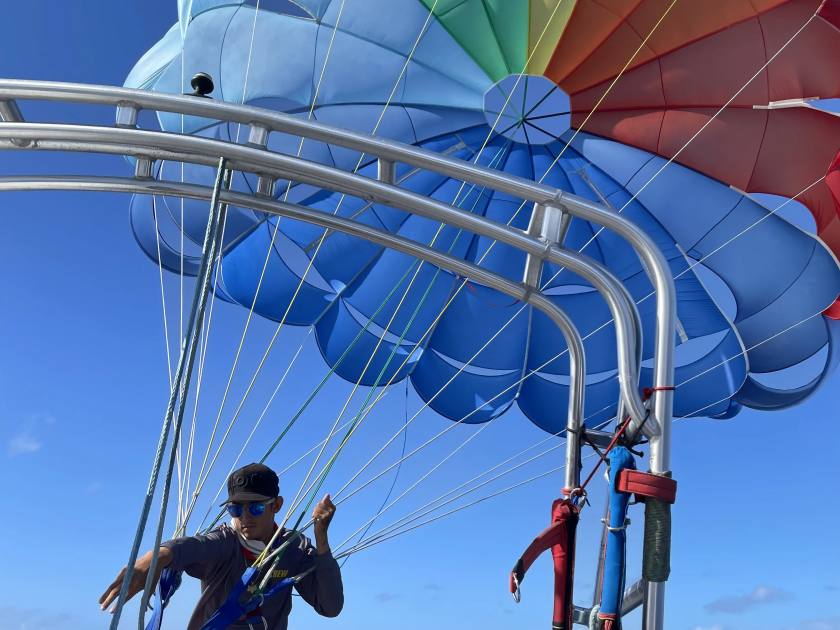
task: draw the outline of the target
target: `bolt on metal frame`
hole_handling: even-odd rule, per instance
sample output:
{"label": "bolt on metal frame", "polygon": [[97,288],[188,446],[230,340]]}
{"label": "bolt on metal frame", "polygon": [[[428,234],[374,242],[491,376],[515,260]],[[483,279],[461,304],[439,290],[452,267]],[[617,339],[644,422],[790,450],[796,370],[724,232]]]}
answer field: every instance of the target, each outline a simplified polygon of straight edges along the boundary
{"label": "bolt on metal frame", "polygon": [[[654,387],[673,385],[674,362],[675,288],[667,263],[651,239],[631,222],[606,207],[552,187],[397,142],[364,135],[263,109],[192,97],[94,85],[0,79],[0,149],[80,151],[135,156],[135,178],[42,176],[0,178],[0,190],[107,190],[210,199],[210,189],[192,185],[151,180],[154,160],[167,160],[213,165],[223,156],[231,169],[258,175],[257,195],[223,192],[225,202],[316,224],[396,249],[527,302],[546,313],[562,331],[570,351],[571,394],[569,399],[566,486],[579,485],[579,435],[573,431],[582,421],[585,368],[581,338],[569,318],[538,290],[539,269],[545,260],[565,267],[590,281],[606,301],[615,320],[621,402],[632,418],[631,429],[640,429],[650,439],[650,471],[656,474],[670,473],[670,436],[674,392],[657,390],[649,418],[638,392],[637,376],[641,326],[635,305],[621,282],[596,261],[558,246],[572,216],[612,229],[634,248],[656,291],[656,333],[654,359]],[[277,179],[301,182],[404,210],[511,245],[528,255],[521,285],[479,267],[411,241],[320,211],[272,200],[270,196]],[[527,233],[395,186],[395,165],[399,162],[517,197],[535,205]],[[378,161],[378,180],[266,150],[267,138],[273,130],[363,152]],[[140,110],[183,114],[248,125],[250,129],[248,146],[186,135],[136,129]],[[25,122],[18,100],[43,100],[116,106],[116,127],[103,127]],[[643,623],[646,630],[662,630],[664,623],[664,583],[638,583],[630,587],[633,609],[644,601]]]}

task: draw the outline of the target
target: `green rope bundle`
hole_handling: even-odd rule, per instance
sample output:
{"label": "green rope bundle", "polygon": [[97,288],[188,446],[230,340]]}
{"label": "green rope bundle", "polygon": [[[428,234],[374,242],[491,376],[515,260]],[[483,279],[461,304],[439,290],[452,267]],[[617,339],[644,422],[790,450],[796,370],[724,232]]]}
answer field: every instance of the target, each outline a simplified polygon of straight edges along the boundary
{"label": "green rope bundle", "polygon": [[[666,582],[670,573],[671,523],[671,504],[651,497],[645,500],[645,524],[642,573],[643,578],[651,582]],[[661,475],[671,477],[671,472]]]}

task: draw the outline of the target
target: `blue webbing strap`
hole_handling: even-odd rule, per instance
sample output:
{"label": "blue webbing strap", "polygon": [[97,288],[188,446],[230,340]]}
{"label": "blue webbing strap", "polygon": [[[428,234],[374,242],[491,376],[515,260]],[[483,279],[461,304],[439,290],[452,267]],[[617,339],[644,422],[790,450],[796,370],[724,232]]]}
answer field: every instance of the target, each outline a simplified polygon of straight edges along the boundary
{"label": "blue webbing strap", "polygon": [[607,521],[607,536],[603,583],[599,613],[599,618],[606,620],[614,620],[614,627],[620,627],[620,608],[622,603],[625,580],[626,540],[626,518],[630,494],[618,491],[618,480],[621,470],[626,468],[635,469],[635,462],[631,453],[624,446],[616,446],[608,453],[609,465],[609,513]]}
{"label": "blue webbing strap", "polygon": [[218,610],[206,621],[200,630],[225,630],[232,624],[257,608],[265,601],[297,583],[308,571],[300,575],[280,580],[265,592],[251,597],[242,604],[241,597],[249,588],[258,575],[258,569],[250,566],[243,574],[239,581],[230,592],[226,600]]}
{"label": "blue webbing strap", "polygon": [[146,626],[146,630],[160,630],[164,610],[173,594],[175,593],[181,584],[182,578],[182,572],[165,568],[162,572],[155,593],[155,601],[153,614]]}
{"label": "blue webbing strap", "polygon": [[257,607],[263,599],[259,597],[255,598],[251,597],[244,605],[239,601],[241,597],[249,587],[258,573],[257,567],[249,567],[243,574],[238,582],[231,590],[226,600],[218,610],[202,626],[201,630],[224,630],[230,625],[249,612]]}
{"label": "blue webbing strap", "polygon": [[283,590],[292,586],[297,583],[300,576],[285,578],[279,581],[273,586],[269,589],[263,594],[263,600],[267,599],[279,593]]}

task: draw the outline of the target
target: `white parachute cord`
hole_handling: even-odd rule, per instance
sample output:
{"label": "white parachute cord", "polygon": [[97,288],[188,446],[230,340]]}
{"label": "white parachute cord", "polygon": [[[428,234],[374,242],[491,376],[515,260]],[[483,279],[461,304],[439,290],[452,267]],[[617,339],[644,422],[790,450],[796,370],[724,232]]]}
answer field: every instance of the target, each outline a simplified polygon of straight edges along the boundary
{"label": "white parachute cord", "polygon": [[[624,205],[618,212],[621,213],[664,169],[669,164],[706,128],[751,82],[781,53],[810,22],[816,16],[816,12],[806,23],[802,25],[796,33],[788,39],[786,43],[769,59],[765,63],[727,102],[723,107],[719,109],[709,121],[689,139],[673,157],[649,179],[639,191],[629,200]],[[596,105],[596,108],[604,99],[609,92],[614,86],[621,75],[627,68],[638,53],[641,48],[640,46],[634,54],[614,80]],[[765,219],[770,215],[766,215],[743,230],[737,235],[716,249],[714,253],[740,236]],[[471,359],[467,361],[463,368],[456,373],[450,380],[441,387],[438,394],[450,384],[461,372],[470,363],[478,356],[477,352]],[[565,148],[569,146],[571,139],[539,180],[540,184],[547,176],[550,171],[557,163]],[[673,6],[676,0],[674,0],[660,19],[642,43],[642,46],[656,29]],[[506,329],[527,305],[523,305],[508,321],[491,340],[497,337],[502,330]],[[578,251],[582,252],[605,228],[601,227]],[[583,338],[584,340],[588,338],[610,324],[614,320],[610,319]],[[547,282],[543,284],[543,288],[547,286],[557,278],[564,268],[560,268]],[[811,184],[795,196],[794,199],[808,190],[824,178],[824,175]],[[701,262],[699,260],[674,278],[676,279]],[[489,245],[488,249],[485,253],[485,257],[492,249],[496,243],[494,242]],[[568,351],[564,351],[555,357],[555,360],[563,356]],[[638,302],[640,303],[655,293],[655,291]],[[465,280],[457,291],[459,292],[466,284]],[[517,213],[525,206],[524,201],[517,211]],[[575,135],[579,132],[583,125],[582,125],[575,131]],[[480,352],[490,344],[486,344],[478,351]],[[593,108],[586,120],[591,116],[595,109]],[[444,307],[444,311],[449,307],[449,302]],[[701,259],[707,259],[710,254]],[[788,201],[781,205],[786,205]]]}
{"label": "white parachute cord", "polygon": [[[673,162],[678,158],[692,142],[727,109],[730,104],[775,60],[818,15],[819,8],[769,59],[768,59],[694,134],[629,198],[617,211],[620,214]],[[558,161],[566,149],[580,130],[576,130],[572,138],[548,168],[543,176],[539,181],[541,183]],[[601,226],[578,251],[583,252],[606,228]]]}
{"label": "white parachute cord", "polygon": [[[180,237],[179,268],[179,339],[183,339],[184,293],[184,198],[180,196],[180,214],[179,233]],[[183,456],[181,436],[179,435],[177,447],[176,463],[177,471],[177,505],[176,526],[182,520],[184,510],[183,499],[183,481],[182,460]],[[180,62],[180,84],[183,91],[185,80],[185,39],[189,28],[192,6],[190,3],[188,10],[187,25],[182,34]],[[184,183],[184,163],[180,162],[180,182]],[[184,136],[184,115],[183,112],[180,116],[181,135]]]}
{"label": "white parachute cord", "polygon": [[[387,526],[367,539],[363,541],[346,552],[340,553],[335,558],[340,558],[344,557],[378,543],[383,542],[401,534],[406,533],[424,525],[428,524],[472,506],[494,496],[498,496],[498,492],[493,494],[445,513],[436,517],[423,522],[417,525],[400,531],[394,534],[389,533],[394,531],[393,526],[401,521],[405,521],[419,510],[415,511],[391,525]],[[679,383],[674,387],[678,388],[710,372],[723,366],[737,358],[743,356],[748,352],[763,345],[805,323],[821,315],[822,309],[808,316],[763,340],[756,343],[742,351],[722,361],[716,365]],[[697,414],[717,404],[728,400],[730,396],[725,396],[719,400],[700,407],[680,418],[676,418],[672,421],[684,420],[689,417]],[[603,411],[602,409],[587,417],[585,420]],[[522,484],[517,484],[500,492],[504,492]],[[339,549],[344,545],[346,541],[344,541],[336,548]],[[590,453],[583,460],[594,455]],[[434,508],[436,510],[443,506],[442,505]],[[430,503],[440,500],[441,497]],[[525,481],[527,482],[531,481],[535,478]],[[398,525],[401,528],[405,525]],[[560,469],[565,467],[563,465]],[[559,469],[552,471],[555,472]],[[604,423],[603,426],[608,423]]]}
{"label": "white parachute cord", "polygon": [[[207,461],[238,364],[256,304],[275,242],[280,223],[278,219],[275,224],[252,302],[234,359],[204,457],[197,479],[197,484],[188,508],[188,514],[191,514],[203,486],[210,474],[213,465],[247,397],[247,393],[243,398],[218,447],[210,465],[205,472]],[[308,117],[311,118],[331,54],[335,37],[346,0],[342,0],[336,21],[310,108]],[[312,264],[311,260],[297,287],[267,349],[260,364],[260,368],[265,361],[305,280],[308,271]],[[259,368],[254,375],[248,388],[249,393],[259,372]],[[253,38],[256,27],[256,12],[252,36],[251,51],[253,47]],[[303,142],[301,142],[298,149],[297,158],[301,154]],[[243,103],[245,96],[245,88],[243,88]],[[247,87],[247,68],[245,83]],[[257,13],[260,7],[257,3]],[[237,143],[239,132],[237,131]]]}
{"label": "white parachute cord", "polygon": [[[731,361],[762,345],[771,341],[781,335],[786,333],[800,325],[820,315],[823,311],[818,311],[794,324],[753,345],[741,352],[737,353],[714,366],[677,384],[677,388],[713,370],[721,367]],[[406,523],[416,519],[412,518],[419,512],[423,510],[432,504],[440,501],[454,491],[449,492],[419,508],[371,536],[368,541],[376,539],[384,535],[383,541],[392,537],[386,535],[390,532],[403,527]],[[726,401],[730,396],[726,396],[716,401],[699,408],[680,418],[675,418],[674,423],[678,420],[683,420],[719,403]],[[551,448],[516,466],[514,468],[518,468],[527,463],[562,446],[562,444]],[[453,499],[435,507],[418,516],[419,519],[444,505],[451,502],[455,499]],[[487,484],[489,480],[459,495],[456,499]],[[447,513],[443,517],[475,504],[473,503]],[[594,416],[613,405],[609,405],[587,417],[587,419]],[[364,527],[364,525],[349,536],[348,540]],[[341,549],[347,541],[345,539],[336,549]],[[494,480],[513,469],[509,470],[493,478]],[[363,549],[366,545],[364,540],[359,546]],[[409,528],[400,533],[410,532]],[[426,522],[432,522],[438,519],[433,519]],[[345,554],[341,554],[335,557],[340,557]],[[525,450],[530,450],[532,447]],[[482,473],[482,476],[487,473]],[[472,480],[465,483],[470,483]],[[608,423],[604,423],[603,426]]]}
{"label": "white parachute cord", "polygon": [[[430,524],[491,499],[538,480],[557,473],[566,468],[564,464],[533,476],[522,481],[508,486],[485,496],[463,505],[399,531],[380,538],[375,538],[376,535],[370,537],[347,550],[338,554],[335,559],[347,557],[372,546],[391,539]],[[593,453],[581,458],[584,459],[591,457]]]}
{"label": "white parachute cord", "polygon": [[160,230],[157,217],[156,199],[152,198],[152,214],[155,226],[156,242],[157,259],[159,275],[163,325],[169,386],[171,392],[173,384],[169,334],[168,329],[165,294],[163,276],[163,269],[161,260],[160,239]]}
{"label": "white parachute cord", "polygon": [[[339,423],[359,387],[360,383],[373,361],[385,338],[385,334],[378,336],[376,344],[367,361],[357,382],[355,382],[328,434],[322,447],[313,461],[292,502],[284,522],[287,522],[291,514],[299,505],[298,498],[301,502],[304,497],[312,488],[334,461],[355,430],[361,423],[362,418],[355,419],[356,425],[352,427],[327,463],[322,471],[308,488],[304,489],[326,448],[336,431]],[[401,297],[384,330],[389,330],[396,318],[402,305],[409,294],[412,284],[419,274],[422,265],[418,265],[406,290]]]}
{"label": "white parachute cord", "polygon": [[[544,450],[538,454],[509,468],[490,479],[477,485],[453,498],[430,509],[426,509],[436,503],[439,503],[462,488],[487,475],[516,459],[528,452],[561,435],[565,430],[558,433],[552,434],[501,462],[432,500],[379,531],[376,535],[385,530],[393,530],[397,525],[401,527],[408,522],[418,519],[488,484],[560,448],[566,444],[565,440],[561,443]],[[583,423],[612,406],[612,403],[584,418]],[[593,430],[601,429],[613,421],[611,419],[598,424]],[[348,540],[353,537],[355,532],[337,547],[342,548]]]}
{"label": "white parachute cord", "polygon": [[[822,309],[775,333],[769,337],[739,352],[711,367],[676,384],[675,389],[692,381],[714,370],[719,368],[757,348],[764,344],[821,315],[823,311]],[[731,397],[730,395],[702,407],[689,413],[682,417],[690,417],[702,411]]]}
{"label": "white parachute cord", "polygon": [[[140,604],[138,619],[138,630],[144,630],[146,609],[154,588],[159,550],[166,518],[173,471],[183,420],[183,414],[189,392],[199,334],[209,293],[213,264],[217,250],[221,248],[221,220],[227,209],[226,204],[220,200],[222,191],[230,186],[231,172],[226,165],[226,158],[221,157],[218,164],[202,249],[202,254],[186,334],[182,344],[176,376],[178,391],[171,394],[167,407],[165,426],[172,425],[173,438],[168,465],[163,485],[159,516],[152,551],[151,559]],[[156,457],[156,465],[160,462]]]}
{"label": "white parachute cord", "polygon": [[[165,294],[163,276],[163,269],[161,261],[160,240],[160,231],[157,216],[156,198],[152,197],[152,213],[155,226],[157,261],[157,265],[159,273],[160,288],[165,347],[166,349],[166,358],[169,388],[170,393],[173,387],[172,371],[170,347],[167,318]],[[180,499],[179,501],[179,511],[180,509]]]}
{"label": "white parachute cord", "polygon": [[[431,13],[427,19],[411,50],[404,63],[399,76],[392,90],[388,100],[384,105],[383,112],[380,116],[378,121],[374,128],[373,133],[375,135],[384,117],[384,112],[389,106],[395,94],[400,82],[415,51],[430,22]],[[308,273],[312,266],[320,248],[320,245],[323,241],[323,235],[321,240],[313,255],[309,261],[306,269],[290,302],[287,312],[290,310],[303,284]],[[263,276],[266,268],[277,231],[279,227],[279,221],[276,221],[270,246],[257,288],[257,293],[259,292]],[[336,33],[338,29],[338,19],[333,29],[333,33],[328,50],[327,57],[324,64],[324,69],[319,80],[319,88],[320,86],[320,79],[323,79],[324,73],[329,56],[332,49],[332,44]],[[310,108],[310,117],[315,108],[315,100],[317,97],[317,87],[316,93]],[[361,165],[364,156],[361,155],[354,171],[355,173]],[[338,212],[345,197],[343,194],[334,214]],[[228,388],[226,388],[222,403],[222,409],[227,395]],[[291,183],[290,181],[283,199],[285,199],[290,189]],[[234,367],[231,374],[235,371],[239,353],[238,353],[234,363]],[[244,337],[247,332],[248,323],[246,323],[246,328],[242,339],[244,342]],[[248,322],[250,322],[250,318],[253,312],[253,306],[249,314]],[[299,153],[302,149],[303,145],[303,140],[299,145]],[[194,504],[197,497],[195,494],[191,503]],[[342,0],[341,10],[343,10],[345,0]],[[204,481],[209,475],[209,468],[206,476],[205,474]],[[220,443],[217,454],[221,448],[222,444]],[[435,5],[437,4],[438,0],[435,0]],[[255,379],[258,372],[254,374]],[[277,332],[279,334],[279,325]],[[255,297],[254,303],[257,301]],[[221,415],[221,407],[219,415]],[[283,322],[281,321],[281,327]],[[215,434],[215,426],[214,431]]]}
{"label": "white parachute cord", "polygon": [[[482,408],[476,408],[458,420],[452,423],[399,460],[383,470],[341,499],[337,504],[347,500],[378,479],[385,474],[395,466],[401,463],[437,440],[447,433],[465,422]],[[486,402],[484,406],[488,405],[517,386],[527,378],[545,367],[558,357],[552,357],[547,361],[529,372],[518,380],[502,390]],[[341,488],[334,496],[340,497],[345,489],[369,466],[384,448],[372,458],[347,482]],[[425,410],[434,400],[430,399],[416,412],[408,422],[406,427]],[[390,444],[402,431],[395,434],[386,444]],[[440,395],[443,388],[436,393]],[[484,424],[489,424],[492,420]],[[491,339],[486,345],[490,343]]]}
{"label": "white parachute cord", "polygon": [[[397,529],[405,522],[410,522],[415,517],[420,518],[488,484],[536,460],[565,446],[565,440],[546,449],[524,461],[517,464],[505,470],[469,489],[446,500],[451,495],[457,493],[460,489],[489,474],[514,459],[529,451],[534,449],[537,445],[532,445],[501,463],[485,471],[418,508],[380,530],[375,535],[387,530]],[[337,551],[341,549],[361,531],[394,505],[402,496],[378,510],[376,514],[358,528],[336,547]],[[552,434],[548,439],[556,437]],[[435,503],[440,504],[430,508]]]}
{"label": "white parachute cord", "polygon": [[[188,495],[192,469],[198,411],[203,381],[204,370],[213,319],[214,307],[217,300],[211,299],[209,307],[209,311],[202,332],[204,336],[199,359],[198,376],[194,401],[187,455],[187,466],[185,480],[184,496]],[[223,251],[221,245],[216,262],[216,271],[214,275],[212,297],[216,298],[219,278],[222,274],[222,263]],[[176,537],[185,535],[189,513],[188,506],[185,506],[184,512],[176,533]],[[227,213],[224,214],[221,233],[221,244],[223,245],[226,232]]]}
{"label": "white parachute cord", "polygon": [[[244,79],[240,104],[244,104],[247,94],[247,88],[251,63],[253,55],[253,47],[260,8],[260,0],[257,0],[255,7]],[[202,482],[202,475],[212,444],[221,413],[220,409],[209,440],[202,463],[197,476],[196,487],[186,511],[185,523],[189,518]],[[244,344],[245,337],[256,302],[256,294],[246,320],[245,328],[236,353],[233,367],[230,374],[223,397],[222,408],[224,405],[224,399],[231,384],[240,353]],[[238,143],[242,124],[238,122],[235,143]],[[260,285],[263,280],[260,276]],[[266,264],[268,259],[267,255]]]}
{"label": "white parachute cord", "polygon": [[[247,87],[249,79],[250,69],[253,56],[253,50],[255,38],[258,17],[260,10],[260,4],[261,0],[256,0],[253,20],[245,71],[245,76],[243,82],[243,87],[240,104],[244,104],[247,94]],[[235,139],[235,143],[238,144],[241,130],[241,123],[237,123],[237,131]]]}
{"label": "white parachute cord", "polygon": [[[291,370],[295,364],[307,340],[313,329],[311,327],[304,338],[289,363],[280,380],[274,389],[269,399],[269,401],[264,407],[249,435],[238,454],[225,477],[226,478],[230,476],[236,468],[250,442],[260,425],[267,412],[271,402],[273,401]],[[203,529],[205,522],[224,487],[223,483],[217,491],[211,501],[209,506],[206,511],[198,528],[199,531]],[[283,477],[279,473],[277,477]]]}
{"label": "white parachute cord", "polygon": [[[467,485],[476,481],[492,473],[496,470],[508,464],[529,452],[541,446],[545,443],[561,436],[561,433],[548,434],[545,438],[507,458],[448,491],[439,497],[427,503],[410,514],[412,515],[428,506],[441,500],[456,492]],[[544,454],[558,448],[558,446],[554,446],[535,457],[540,457]],[[523,463],[528,463],[534,459],[532,458]]]}
{"label": "white parachute cord", "polygon": [[[414,526],[391,534],[393,530],[394,524],[387,526],[367,539],[359,543],[347,551],[336,555],[337,560],[344,557],[378,543],[383,542],[401,534],[406,533],[424,525],[431,523],[481,502],[487,499],[514,488],[523,484],[516,484],[496,493],[494,493],[483,498],[452,510]],[[714,366],[675,385],[676,389],[685,384],[696,379],[713,370],[721,367],[731,361],[762,345],[771,341],[776,338],[805,323],[816,317],[821,315],[822,309],[781,330],[763,340],[728,358]],[[675,418],[673,422],[680,420],[684,420],[720,403],[725,401],[731,397],[727,396],[716,401],[701,407],[679,418]],[[596,415],[610,406],[591,414],[585,420]],[[563,466],[540,476],[548,475],[565,467]],[[529,479],[521,483],[526,483],[534,480],[539,477]],[[345,540],[337,549],[340,549],[346,542]],[[585,459],[594,455],[590,454],[581,459]],[[402,521],[406,521],[409,517],[403,517]],[[438,509],[443,506],[438,506],[433,509]],[[408,516],[413,516],[417,510]],[[430,504],[440,500],[439,498]],[[398,526],[402,528],[404,524]]]}
{"label": "white parachute cord", "polygon": [[[287,521],[291,514],[298,506],[298,498],[301,498],[311,491],[315,484],[322,482],[322,477],[336,459],[340,451],[349,439],[362,423],[372,409],[373,405],[360,411],[353,420],[356,424],[348,432],[338,447],[336,452],[330,459],[322,471],[304,492],[303,488],[309,479],[312,471],[319,460],[327,444],[331,439],[336,430],[336,426],[346,410],[352,398],[361,384],[357,382],[354,386],[343,407],[330,433],[326,439],[322,444],[324,445],[312,465],[310,470],[299,489],[286,517]],[[408,295],[422,267],[422,261],[421,261],[395,309],[388,323],[384,326],[384,330],[389,330],[397,315],[405,299]],[[384,336],[380,336],[375,347],[370,356],[359,379],[360,382],[373,360],[381,344],[384,340]],[[422,300],[419,305],[415,308],[415,312],[390,355],[388,361],[389,362],[396,352],[397,348],[407,332],[418,310],[422,305]],[[387,391],[399,371],[398,369],[384,387],[377,400],[381,399]],[[382,452],[396,437],[406,431],[411,421],[407,421],[405,425],[377,454]],[[430,244],[432,246],[443,229],[443,223],[437,230]],[[504,146],[497,153],[491,162],[500,156],[504,151]],[[476,187],[474,185],[463,199],[466,200],[472,190]],[[480,199],[480,194],[473,204],[473,210]],[[378,385],[379,377],[378,377],[374,387]],[[456,197],[455,203],[459,205],[462,202],[458,202]],[[413,351],[418,347],[419,343],[415,345]],[[411,352],[406,357],[410,358]],[[424,337],[429,333],[428,329]],[[405,364],[405,360],[400,368]],[[387,364],[383,370],[387,368]],[[367,404],[366,401],[363,406]]]}
{"label": "white parachute cord", "polygon": [[[550,434],[545,438],[510,457],[504,461],[486,470],[465,482],[430,501],[377,532],[376,536],[386,530],[391,531],[420,518],[496,480],[562,447],[566,444],[565,440],[513,466],[489,479],[476,485],[455,497],[444,501],[448,497],[467,485],[490,474],[497,469],[515,460],[528,452],[561,435],[565,430],[558,433]],[[582,424],[588,420],[613,405],[609,405],[600,410],[595,412],[584,418]],[[608,425],[613,419],[609,419],[594,427],[594,430],[598,430]],[[342,548],[356,533],[355,531],[351,536],[341,543],[338,548]],[[379,516],[380,511],[371,521]],[[434,507],[429,507],[437,503]]]}
{"label": "white parachute cord", "polygon": [[[389,386],[393,380],[393,378],[397,375],[416,349],[421,345],[423,341],[434,329],[450,305],[468,282],[469,281],[465,279],[443,307],[438,315],[429,327],[425,334],[420,338],[413,351],[408,353],[402,364],[395,372],[394,377],[386,383],[385,388]],[[607,95],[641,49],[668,13],[677,0],[674,0],[644,40],[631,57],[606,91],[599,102],[600,103]],[[509,324],[523,311],[528,304],[524,304],[520,310],[511,318],[503,328],[499,331],[467,362],[462,367],[446,384],[445,383],[433,398],[435,398],[454,380],[481,351],[488,346],[491,341],[499,336],[506,327]],[[476,156],[475,161],[479,159],[482,150],[484,149],[501,117],[501,112],[496,119],[479,151]],[[519,73],[516,81],[501,110],[504,111],[519,81],[523,75],[523,73]],[[540,36],[540,40],[543,37],[559,5],[559,2],[548,19],[544,28]],[[481,257],[476,264],[480,265],[489,254],[495,245],[497,243],[493,242],[489,246],[486,252]],[[525,204],[523,202],[508,222],[509,226],[516,218],[519,212],[521,211]],[[376,454],[373,459],[374,459],[400,434],[396,434]],[[531,54],[526,61],[523,71],[527,68],[527,65],[536,50],[536,45]],[[455,196],[457,197],[463,189],[465,184],[462,184]],[[374,402],[375,405],[379,399],[378,397]],[[362,470],[371,462],[369,461]],[[353,478],[354,480],[361,471]]]}
{"label": "white parachute cord", "polygon": [[[422,38],[425,33],[433,15],[434,10],[437,6],[438,0],[435,0],[434,4],[429,11],[426,21],[421,29],[420,33],[415,41],[413,46],[408,56],[394,85],[382,111],[373,130],[373,136],[378,132],[379,127],[384,119],[384,115],[392,100],[396,93],[396,91],[403,76]],[[313,256],[310,259],[307,269],[304,273],[301,283],[302,283],[314,261],[314,260],[317,255],[324,238],[328,232],[325,231],[321,238]],[[501,118],[501,111],[486,137],[481,150],[477,153],[476,160],[480,157],[481,151],[486,145],[492,135],[496,125]],[[547,30],[549,25],[555,14],[559,6],[559,2],[547,21],[545,26],[539,38],[537,43],[539,43]],[[360,168],[364,158],[364,154],[362,154],[359,159],[354,170],[355,172]],[[338,212],[346,196],[342,195],[340,199],[337,207],[335,212]],[[536,50],[533,49],[526,62],[526,68],[528,63]],[[285,199],[289,192],[291,184],[289,181],[284,198]],[[459,190],[456,194],[456,198],[462,191],[465,185],[463,182]],[[299,153],[302,148],[303,144],[303,140],[302,138],[299,147]],[[310,110],[310,117],[314,108],[314,99],[313,104]],[[291,510],[284,521],[284,525],[288,519],[291,513]],[[438,230],[438,235],[444,226],[442,224]],[[511,95],[508,95],[507,102],[506,100],[505,107],[510,99]],[[517,77],[517,82],[521,79],[522,75],[521,72],[519,77]],[[275,235],[276,233],[277,226],[280,223],[275,223]],[[329,45],[332,46],[332,40]],[[259,292],[259,284],[257,289]],[[438,237],[436,233],[435,238]],[[333,33],[335,33],[336,28]],[[523,67],[523,72],[525,69]],[[300,284],[298,288],[300,288]],[[342,8],[343,10],[343,3]],[[246,328],[247,330],[247,323]],[[320,80],[319,83],[320,86]],[[224,400],[223,403],[224,406]]]}

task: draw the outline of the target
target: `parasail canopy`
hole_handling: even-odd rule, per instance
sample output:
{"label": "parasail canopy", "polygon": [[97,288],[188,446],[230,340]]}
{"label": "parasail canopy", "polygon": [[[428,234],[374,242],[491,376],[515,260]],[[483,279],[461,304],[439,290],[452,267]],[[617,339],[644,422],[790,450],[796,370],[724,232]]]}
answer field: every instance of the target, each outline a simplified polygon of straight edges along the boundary
{"label": "parasail canopy", "polygon": [[[676,281],[678,319],[675,415],[729,417],[743,406],[774,410],[795,404],[816,389],[837,358],[840,281],[840,117],[811,107],[808,99],[840,97],[840,3],[797,0],[684,2],[673,5],[659,1],[329,0],[254,3],[213,0],[180,1],[179,22],[135,65],[125,85],[174,93],[189,92],[188,79],[201,70],[215,77],[214,98],[256,105],[411,144],[548,184],[614,208],[648,232],[667,258]],[[407,379],[438,414],[468,422],[488,421],[516,404],[535,424],[552,433],[562,430],[569,385],[564,339],[547,317],[490,289],[460,279],[389,250],[301,223],[231,208],[217,294],[275,320],[314,327],[321,353],[343,378],[371,386]],[[352,218],[433,246],[521,282],[524,253],[392,208],[291,182],[277,187],[277,197]],[[541,289],[574,320],[585,340],[588,372],[585,415],[592,424],[615,415],[618,396],[614,334],[607,305],[586,280],[548,264],[541,277]],[[138,243],[155,260],[170,270],[195,272],[199,259],[158,233],[158,218],[165,214],[195,242],[200,244],[208,214],[204,204],[181,200],[137,196],[130,212]],[[637,301],[644,329],[643,360],[651,359],[655,308],[651,285],[634,251],[616,235],[575,218],[563,243],[607,265]],[[397,164],[398,185],[502,223],[527,229],[532,209],[514,198]],[[274,133],[268,148],[375,177],[377,162],[350,150]],[[817,236],[801,231],[747,194],[768,192],[804,202],[816,220]],[[160,114],[162,129],[242,142],[248,131],[212,120]],[[783,390],[762,384],[760,378],[820,356],[826,356],[819,373],[806,385]],[[211,184],[214,173],[204,167],[164,163],[157,176]],[[255,189],[256,180],[242,175],[234,187]],[[643,363],[641,382],[649,385],[652,371]]]}

